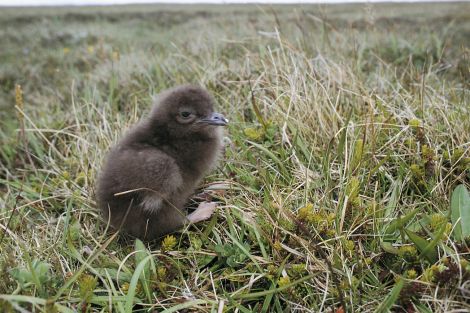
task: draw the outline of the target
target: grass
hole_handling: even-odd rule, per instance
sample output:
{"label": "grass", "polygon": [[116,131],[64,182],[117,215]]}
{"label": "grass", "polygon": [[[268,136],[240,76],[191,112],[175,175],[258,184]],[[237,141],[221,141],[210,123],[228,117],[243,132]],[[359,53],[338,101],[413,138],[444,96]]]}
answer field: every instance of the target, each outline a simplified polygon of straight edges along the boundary
{"label": "grass", "polygon": [[[104,8],[0,9],[0,119],[0,311],[109,312],[440,312],[470,310],[468,216],[470,180],[470,127],[469,72],[470,5],[465,3],[298,6],[140,6]],[[221,204],[210,221],[151,243],[127,240],[108,232],[94,205],[94,183],[106,150],[149,109],[154,94],[168,87],[189,82],[205,85],[215,96],[220,111],[230,118],[225,156],[218,169],[208,176],[201,187]]]}

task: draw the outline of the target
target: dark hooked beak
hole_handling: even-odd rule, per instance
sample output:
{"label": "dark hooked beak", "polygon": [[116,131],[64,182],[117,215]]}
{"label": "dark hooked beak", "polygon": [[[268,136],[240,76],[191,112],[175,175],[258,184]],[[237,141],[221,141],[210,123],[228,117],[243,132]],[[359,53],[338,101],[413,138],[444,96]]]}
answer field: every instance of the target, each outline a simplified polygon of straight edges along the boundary
{"label": "dark hooked beak", "polygon": [[219,113],[213,112],[209,117],[201,119],[200,121],[207,124],[217,126],[224,126],[228,124],[228,120],[221,114]]}

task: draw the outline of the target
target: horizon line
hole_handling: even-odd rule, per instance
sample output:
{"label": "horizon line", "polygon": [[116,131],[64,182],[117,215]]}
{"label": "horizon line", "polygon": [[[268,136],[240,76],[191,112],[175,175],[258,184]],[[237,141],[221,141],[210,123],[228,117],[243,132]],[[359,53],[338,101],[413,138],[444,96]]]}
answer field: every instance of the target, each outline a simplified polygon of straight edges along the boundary
{"label": "horizon line", "polygon": [[98,6],[102,7],[111,6],[140,5],[151,4],[160,5],[158,4],[173,5],[186,5],[190,4],[221,5],[239,4],[243,5],[250,4],[320,4],[349,4],[372,3],[458,3],[463,3],[470,2],[467,0],[296,0],[292,1],[286,0],[275,1],[257,0],[253,1],[247,0],[242,1],[232,0],[210,0],[202,1],[180,0],[175,1],[155,0],[140,0],[136,1],[128,0],[87,0],[83,1],[78,0],[26,1],[10,1],[5,2],[0,0],[0,7],[6,8],[27,7],[75,7]]}

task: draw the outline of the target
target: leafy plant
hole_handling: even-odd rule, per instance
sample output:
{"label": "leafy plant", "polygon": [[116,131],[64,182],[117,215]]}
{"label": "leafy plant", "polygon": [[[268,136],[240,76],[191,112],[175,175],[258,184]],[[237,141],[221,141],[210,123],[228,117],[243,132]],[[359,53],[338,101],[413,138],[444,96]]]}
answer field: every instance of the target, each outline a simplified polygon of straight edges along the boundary
{"label": "leafy plant", "polygon": [[[237,245],[226,243],[228,244],[220,244],[216,245],[214,249],[218,256],[221,258],[222,262],[226,263],[230,267],[235,268],[241,265],[247,259],[247,255]],[[242,245],[246,251],[250,251],[250,245],[244,242]]]}
{"label": "leafy plant", "polygon": [[50,279],[49,272],[51,265],[48,263],[36,259],[29,263],[28,268],[20,267],[15,268],[10,271],[11,275],[19,284],[22,289],[26,288],[33,285],[40,290],[40,293],[44,294],[44,286],[46,282]]}

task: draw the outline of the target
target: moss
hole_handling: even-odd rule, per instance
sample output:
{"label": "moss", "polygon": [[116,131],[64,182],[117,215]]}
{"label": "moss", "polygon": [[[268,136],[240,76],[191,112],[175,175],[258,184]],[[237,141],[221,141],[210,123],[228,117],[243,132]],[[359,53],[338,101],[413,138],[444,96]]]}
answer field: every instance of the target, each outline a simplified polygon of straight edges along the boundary
{"label": "moss", "polygon": [[175,236],[173,235],[168,235],[163,239],[161,247],[163,251],[169,251],[173,250],[177,243],[177,240]]}

